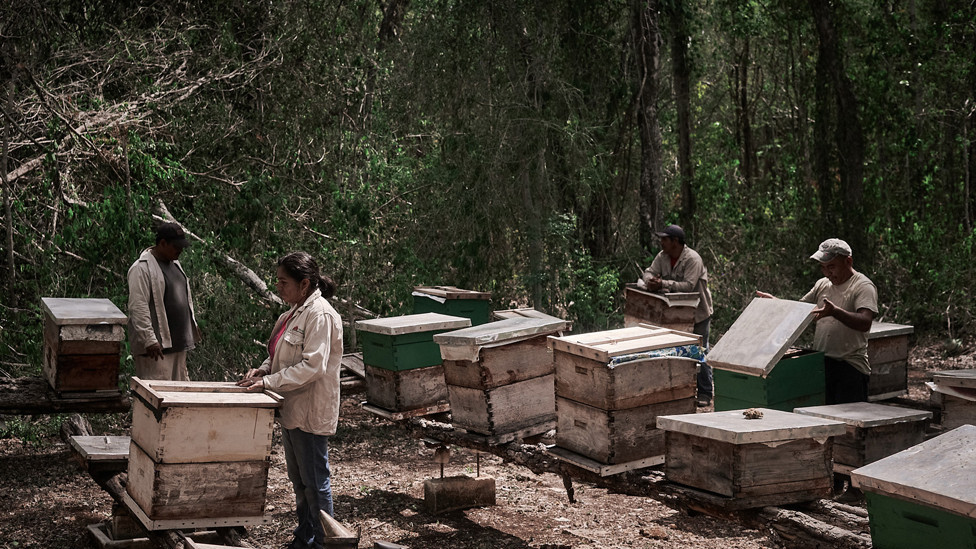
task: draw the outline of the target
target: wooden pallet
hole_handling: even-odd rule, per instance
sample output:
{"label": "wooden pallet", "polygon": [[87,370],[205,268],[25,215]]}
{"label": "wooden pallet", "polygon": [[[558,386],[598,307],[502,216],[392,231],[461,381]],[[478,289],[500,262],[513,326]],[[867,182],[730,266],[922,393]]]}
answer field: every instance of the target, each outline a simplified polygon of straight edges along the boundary
{"label": "wooden pallet", "polygon": [[556,428],[556,420],[547,421],[521,429],[507,433],[503,433],[492,435],[486,435],[462,429],[457,429],[474,441],[493,446],[498,445],[505,444],[519,440],[523,440],[535,436],[540,436]]}

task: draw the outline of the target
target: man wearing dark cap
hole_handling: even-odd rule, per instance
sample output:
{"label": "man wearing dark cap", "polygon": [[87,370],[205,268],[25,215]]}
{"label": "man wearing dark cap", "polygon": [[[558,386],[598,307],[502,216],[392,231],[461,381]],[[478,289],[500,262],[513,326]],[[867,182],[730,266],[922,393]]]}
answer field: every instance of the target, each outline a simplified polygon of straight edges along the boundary
{"label": "man wearing dark cap", "polygon": [[[644,272],[637,286],[650,291],[679,292],[697,292],[699,296],[699,305],[695,312],[693,332],[702,337],[702,346],[708,348],[710,321],[713,311],[711,294],[708,288],[708,274],[700,255],[685,244],[685,233],[679,225],[669,225],[661,232],[655,233],[660,238],[662,250]],[[713,396],[712,369],[707,363],[702,363],[698,373],[697,384],[697,405],[702,408],[710,404]]]}
{"label": "man wearing dark cap", "polygon": [[187,381],[186,354],[199,339],[199,331],[195,318],[188,279],[177,258],[189,244],[182,228],[176,223],[163,223],[156,228],[156,244],[144,251],[128,271],[129,300],[128,304],[130,349],[135,363],[135,375],[143,379],[172,380]]}
{"label": "man wearing dark cap", "polygon": [[[810,258],[819,262],[824,277],[818,280],[810,291],[802,297],[801,301],[818,305],[812,312],[816,321],[813,348],[825,353],[825,397],[828,404],[835,404],[866,401],[870,368],[867,353],[867,334],[878,311],[877,290],[873,282],[865,275],[853,269],[852,249],[842,239],[832,238],[821,243],[817,251]],[[774,297],[766,292],[757,292],[758,297]]]}

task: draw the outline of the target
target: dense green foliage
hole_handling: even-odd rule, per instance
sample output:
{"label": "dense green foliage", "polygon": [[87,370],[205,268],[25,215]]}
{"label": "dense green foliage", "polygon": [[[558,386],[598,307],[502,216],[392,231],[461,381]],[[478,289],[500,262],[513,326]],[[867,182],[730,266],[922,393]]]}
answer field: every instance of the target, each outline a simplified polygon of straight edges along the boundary
{"label": "dense green foliage", "polygon": [[[219,257],[229,254],[270,282],[275,258],[296,248],[312,252],[339,283],[340,313],[353,319],[352,303],[381,315],[410,313],[413,285],[446,284],[492,292],[496,308],[530,305],[572,319],[579,331],[620,326],[622,283],[633,281],[655,253],[638,243],[639,143],[634,98],[640,84],[632,38],[635,2],[421,0],[144,2],[60,0],[0,3],[0,44],[9,173],[39,158],[40,162],[6,185],[1,267],[6,279],[0,314],[0,371],[14,376],[40,371],[40,296],[108,297],[125,310],[125,273],[142,248],[152,245],[151,218],[160,201],[190,231],[204,239],[184,254],[206,340],[189,358],[192,377],[228,380],[258,362],[272,320],[279,312],[223,267]],[[852,87],[864,139],[863,192],[853,201],[837,172],[847,151],[831,142],[848,123],[830,103],[818,103],[818,36],[809,3],[796,1],[666,0],[664,14],[683,10],[690,22],[693,193],[691,244],[705,259],[717,308],[713,332],[721,335],[757,289],[797,298],[820,274],[808,257],[822,239],[836,235],[855,243],[855,265],[878,283],[884,320],[914,324],[921,333],[958,337],[974,331],[974,210],[976,71],[976,8],[969,4],[838,1],[833,6],[844,71]],[[665,47],[660,101],[666,221],[678,221],[682,202],[677,163],[677,122]],[[823,150],[830,178],[818,177],[817,153]],[[660,15],[661,33],[669,35],[669,19]]]}

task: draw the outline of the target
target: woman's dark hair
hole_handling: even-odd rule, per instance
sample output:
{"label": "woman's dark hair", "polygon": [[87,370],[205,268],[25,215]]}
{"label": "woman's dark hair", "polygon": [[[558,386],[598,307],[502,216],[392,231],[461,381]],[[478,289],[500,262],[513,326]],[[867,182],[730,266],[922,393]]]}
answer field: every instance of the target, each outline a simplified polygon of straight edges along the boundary
{"label": "woman's dark hair", "polygon": [[326,299],[335,296],[336,284],[332,279],[319,273],[319,268],[316,262],[311,255],[305,252],[293,252],[279,259],[278,263],[278,267],[283,268],[286,274],[299,283],[304,280],[310,280],[312,285],[310,289],[318,288]]}

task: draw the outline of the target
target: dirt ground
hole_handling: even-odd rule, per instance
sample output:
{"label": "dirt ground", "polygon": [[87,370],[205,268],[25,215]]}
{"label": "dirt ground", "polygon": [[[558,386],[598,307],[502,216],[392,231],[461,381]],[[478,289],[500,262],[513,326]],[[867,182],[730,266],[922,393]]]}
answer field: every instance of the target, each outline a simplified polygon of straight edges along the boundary
{"label": "dirt ground", "polygon": [[[433,515],[424,510],[423,481],[440,476],[439,466],[432,462],[433,450],[390,423],[360,409],[363,394],[344,395],[339,431],[331,442],[330,458],[333,466],[335,511],[339,520],[362,531],[361,548],[372,548],[374,540],[392,541],[413,548],[482,548],[595,549],[638,548],[732,548],[751,549],[788,547],[777,534],[702,515],[693,516],[652,499],[617,494],[583,483],[575,483],[577,503],[570,503],[558,475],[536,475],[519,466],[506,464],[496,456],[480,454],[480,474],[496,479],[497,506]],[[113,501],[71,459],[70,449],[55,436],[29,442],[13,438],[0,439],[0,549],[99,547],[88,537],[87,526],[109,519]],[[249,528],[250,542],[257,547],[280,548],[290,542],[294,507],[292,490],[286,476],[282,448],[276,438],[269,481],[267,510],[271,523]],[[910,400],[928,402],[930,390],[924,386],[927,371],[976,367],[976,355],[970,350],[956,357],[945,357],[939,342],[913,348],[910,360]],[[474,451],[456,448],[444,474],[474,474],[476,463]],[[123,427],[103,434],[127,434]],[[124,426],[125,418],[115,422]]]}

